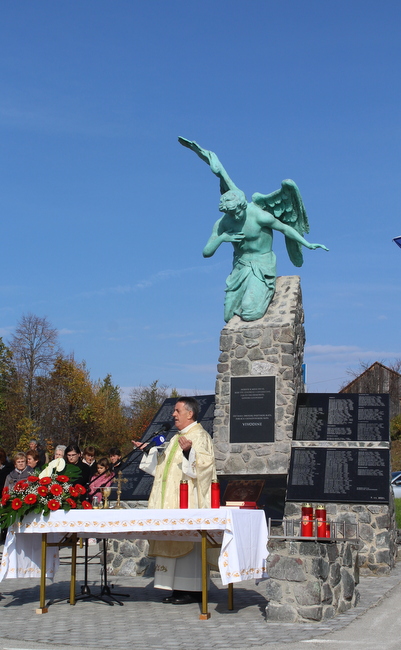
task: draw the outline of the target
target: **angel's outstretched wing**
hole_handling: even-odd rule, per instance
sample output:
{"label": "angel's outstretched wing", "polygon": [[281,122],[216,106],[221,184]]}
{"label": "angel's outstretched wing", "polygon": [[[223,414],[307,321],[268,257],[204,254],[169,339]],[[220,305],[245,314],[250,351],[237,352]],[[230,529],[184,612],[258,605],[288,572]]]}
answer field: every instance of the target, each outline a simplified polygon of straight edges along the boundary
{"label": "angel's outstretched wing", "polygon": [[220,180],[220,193],[223,194],[230,190],[237,190],[239,189],[232,180],[231,180],[223,166],[214,152],[202,148],[194,141],[190,141],[182,137],[178,137],[178,141],[184,146],[192,150],[205,162],[209,165],[212,171]]}
{"label": "angel's outstretched wing", "polygon": [[[252,201],[257,205],[284,223],[289,225],[295,229],[301,236],[309,232],[309,224],[305,208],[297,185],[292,180],[288,179],[283,181],[280,189],[267,195],[263,195],[259,193],[253,194]],[[302,245],[294,240],[285,237],[287,251],[292,262],[295,266],[299,267],[303,265]]]}

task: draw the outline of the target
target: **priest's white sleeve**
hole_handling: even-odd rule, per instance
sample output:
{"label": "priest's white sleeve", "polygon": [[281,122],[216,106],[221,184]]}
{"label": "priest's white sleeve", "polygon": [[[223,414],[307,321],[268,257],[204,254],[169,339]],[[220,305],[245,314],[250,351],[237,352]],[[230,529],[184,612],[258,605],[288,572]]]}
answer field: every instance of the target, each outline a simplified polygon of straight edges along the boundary
{"label": "priest's white sleeve", "polygon": [[188,460],[183,454],[182,468],[183,474],[193,479],[197,478],[196,465],[196,453],[192,446],[189,452]]}
{"label": "priest's white sleeve", "polygon": [[147,454],[143,453],[142,459],[140,465],[139,464],[140,469],[153,476],[155,476],[156,469],[157,465],[158,453],[157,447],[152,447]]}

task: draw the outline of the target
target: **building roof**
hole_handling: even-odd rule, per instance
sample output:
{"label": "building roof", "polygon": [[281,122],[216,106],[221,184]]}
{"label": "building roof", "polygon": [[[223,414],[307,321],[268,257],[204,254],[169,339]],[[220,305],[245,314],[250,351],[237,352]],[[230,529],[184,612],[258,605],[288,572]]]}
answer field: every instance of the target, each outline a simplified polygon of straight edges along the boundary
{"label": "building roof", "polygon": [[359,383],[362,378],[366,375],[370,373],[376,368],[384,369],[385,370],[392,374],[396,377],[401,379],[401,374],[379,362],[376,361],[368,368],[358,376],[353,379],[350,383],[345,386],[341,388],[340,393],[345,392],[352,392],[352,387],[357,383]]}

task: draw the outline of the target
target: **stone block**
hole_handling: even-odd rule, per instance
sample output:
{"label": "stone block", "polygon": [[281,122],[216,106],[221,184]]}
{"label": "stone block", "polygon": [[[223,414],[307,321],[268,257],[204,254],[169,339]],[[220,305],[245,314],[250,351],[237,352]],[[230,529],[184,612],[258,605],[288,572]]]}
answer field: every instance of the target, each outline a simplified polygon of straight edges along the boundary
{"label": "stone block", "polygon": [[248,357],[251,361],[263,360],[264,358],[264,356],[260,349],[261,348],[256,347],[249,350]]}
{"label": "stone block", "polygon": [[272,601],[280,602],[283,594],[282,586],[276,580],[268,579],[266,586],[266,591],[265,596],[268,601],[274,600]]}
{"label": "stone block", "polygon": [[309,607],[300,607],[298,611],[300,616],[305,619],[310,620],[318,621],[322,620],[323,610],[322,606],[313,606]]}
{"label": "stone block", "polygon": [[328,605],[332,603],[333,601],[333,593],[331,588],[328,583],[324,583],[322,586],[322,603]]}
{"label": "stone block", "polygon": [[381,551],[376,552],[376,559],[377,563],[384,563],[390,565],[392,564],[392,559],[389,550],[385,550]]}
{"label": "stone block", "polygon": [[[113,569],[118,569],[121,565],[123,561],[123,559],[121,555],[119,554],[115,554],[111,562],[111,567],[112,565]],[[110,563],[109,554],[107,554],[107,561],[109,565]]]}
{"label": "stone block", "polygon": [[273,603],[269,603],[266,608],[266,620],[279,622],[292,623],[296,621],[298,617],[297,610],[286,603],[282,605]]}
{"label": "stone block", "polygon": [[384,548],[382,547],[388,548],[390,545],[390,535],[388,531],[384,531],[386,532],[379,533],[376,537],[376,544],[378,548]]}
{"label": "stone block", "polygon": [[234,456],[230,456],[227,461],[224,467],[224,473],[227,474],[245,473],[246,468],[247,466],[243,460],[239,455]]}
{"label": "stone block", "polygon": [[390,518],[389,514],[385,514],[377,517],[376,520],[377,527],[380,529],[383,528],[389,529],[390,527]]}
{"label": "stone block", "polygon": [[336,613],[334,607],[332,606],[326,606],[328,607],[323,607],[323,611],[322,620],[328,620],[334,617]]}
{"label": "stone block", "polygon": [[302,556],[309,556],[316,557],[320,556],[320,551],[318,543],[311,541],[307,541],[305,542],[300,542],[299,545],[299,554]]}
{"label": "stone block", "polygon": [[294,365],[294,359],[293,355],[287,354],[283,354],[281,360],[283,366],[289,367],[293,367]]}
{"label": "stone block", "polygon": [[136,561],[132,559],[128,559],[127,561],[123,563],[118,572],[119,577],[120,576],[136,576],[137,574],[137,565]]}
{"label": "stone block", "polygon": [[276,330],[277,337],[276,340],[277,340],[284,343],[289,343],[293,341],[295,337],[293,328],[289,327],[285,327],[280,330]]}
{"label": "stone block", "polygon": [[362,524],[359,526],[359,530],[360,538],[365,542],[371,543],[373,541],[374,537],[374,532],[371,526],[367,524]]}
{"label": "stone block", "polygon": [[233,360],[231,364],[231,372],[232,376],[247,376],[249,373],[249,364],[247,360]]}
{"label": "stone block", "polygon": [[268,573],[270,577],[280,580],[286,580],[296,582],[303,582],[307,580],[302,560],[275,555],[269,562]]}
{"label": "stone block", "polygon": [[334,563],[330,566],[329,581],[329,586],[334,587],[340,583],[341,578],[340,567],[338,563]]}
{"label": "stone block", "polygon": [[342,563],[344,567],[352,567],[353,560],[352,555],[352,550],[350,545],[346,544],[344,548],[344,549],[342,557]]}
{"label": "stone block", "polygon": [[248,473],[252,473],[256,474],[260,473],[262,474],[266,473],[266,461],[261,458],[252,458],[247,464],[247,469]]}
{"label": "stone block", "polygon": [[342,599],[340,599],[337,606],[337,613],[339,614],[343,613],[349,609],[351,608],[351,603]]}
{"label": "stone block", "polygon": [[246,356],[248,351],[246,347],[244,346],[240,346],[236,348],[235,353],[235,357],[239,359],[240,359]]}
{"label": "stone block", "polygon": [[248,328],[250,329],[243,330],[243,335],[245,339],[258,339],[261,337],[262,333],[262,329],[258,328]]}
{"label": "stone block", "polygon": [[342,590],[343,598],[347,601],[351,600],[354,594],[355,586],[353,577],[347,569],[343,568],[341,570],[341,576]]}
{"label": "stone block", "polygon": [[319,581],[310,581],[305,584],[301,583],[294,585],[294,593],[297,603],[301,606],[321,605],[321,594],[320,585]]}
{"label": "stone block", "polygon": [[317,577],[325,581],[328,578],[330,566],[328,562],[322,558],[314,558],[312,561],[312,574]]}
{"label": "stone block", "polygon": [[301,512],[300,505],[295,503],[290,502],[286,502],[285,505],[285,515],[286,517],[290,517],[295,515],[300,516]]}
{"label": "stone block", "polygon": [[232,349],[233,341],[233,336],[229,335],[222,334],[220,338],[220,350],[224,352],[224,351],[228,351]]}

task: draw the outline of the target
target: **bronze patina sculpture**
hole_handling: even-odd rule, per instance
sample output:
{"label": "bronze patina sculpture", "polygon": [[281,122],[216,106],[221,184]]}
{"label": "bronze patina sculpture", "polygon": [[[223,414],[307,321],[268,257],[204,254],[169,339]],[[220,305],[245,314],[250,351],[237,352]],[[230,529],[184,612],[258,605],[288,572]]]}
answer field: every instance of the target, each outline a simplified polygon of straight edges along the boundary
{"label": "bronze patina sculpture", "polygon": [[196,142],[180,137],[179,142],[193,151],[210,166],[211,170],[220,180],[221,199],[219,205],[219,211],[225,214],[215,223],[212,233],[203,251],[204,258],[212,256],[222,242],[231,242],[234,248],[233,270],[227,278],[224,316],[226,323],[236,314],[246,321],[253,321],[264,316],[275,292],[276,276],[276,256],[272,250],[273,230],[281,231],[285,236],[286,245],[289,256],[294,265],[299,267],[303,265],[302,245],[310,249],[320,248],[328,250],[324,245],[309,243],[303,236],[309,229],[308,219],[298,187],[292,180],[284,180],[280,189],[267,195],[256,193],[252,195],[252,202],[248,203],[244,193],[231,180],[215,153],[201,148]]}

